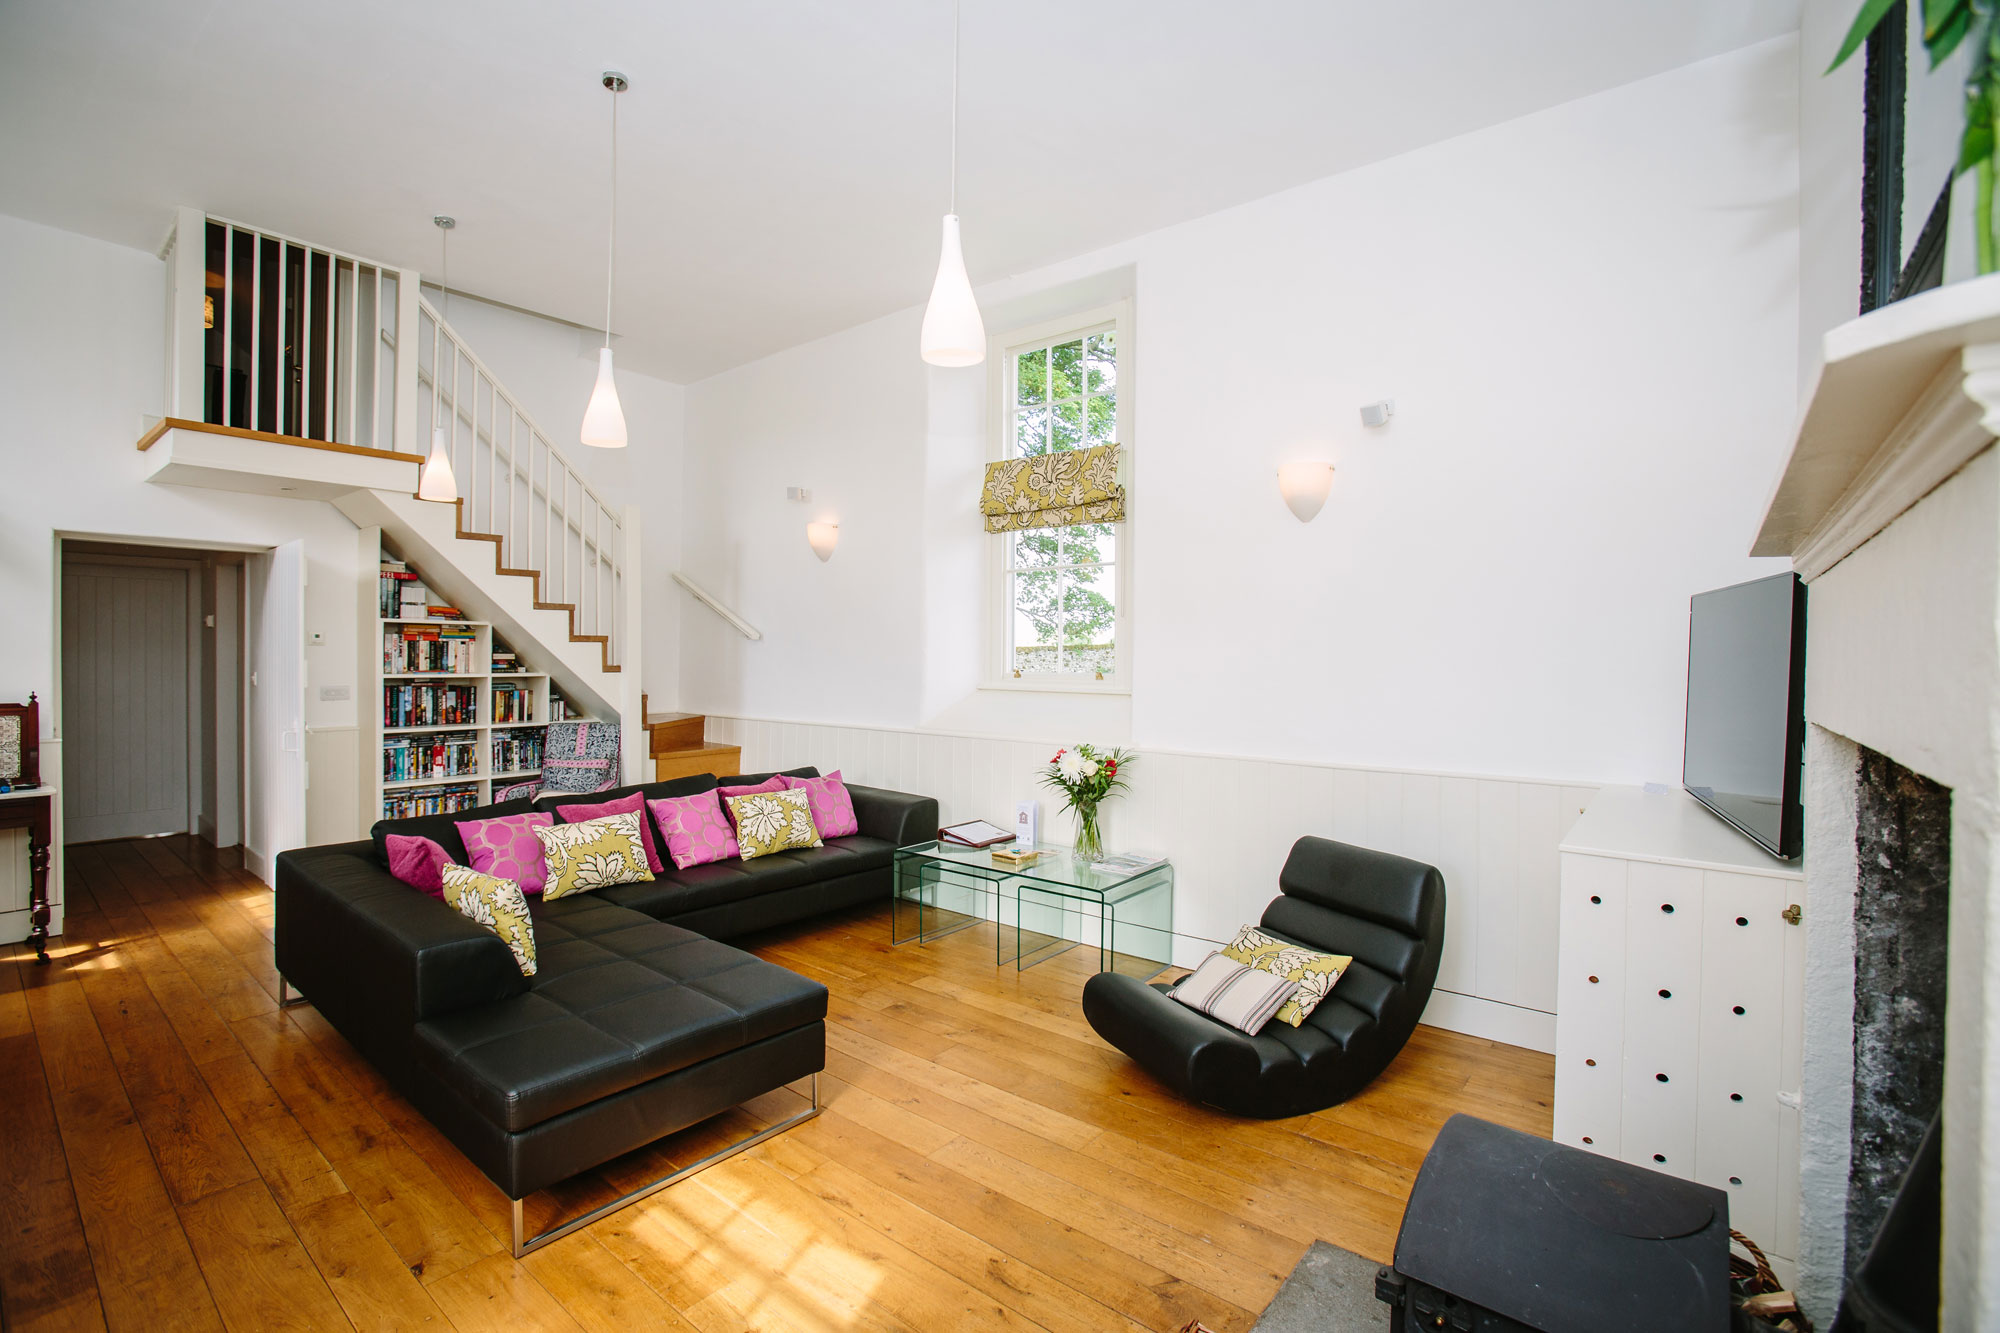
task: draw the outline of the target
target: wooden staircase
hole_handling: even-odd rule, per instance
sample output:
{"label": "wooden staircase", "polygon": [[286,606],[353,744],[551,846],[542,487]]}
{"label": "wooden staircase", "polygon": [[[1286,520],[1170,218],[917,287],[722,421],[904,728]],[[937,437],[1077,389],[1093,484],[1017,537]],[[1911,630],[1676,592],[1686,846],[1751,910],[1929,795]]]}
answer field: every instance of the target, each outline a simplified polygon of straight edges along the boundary
{"label": "wooden staircase", "polygon": [[537,610],[552,610],[564,613],[568,620],[568,638],[573,643],[594,643],[598,646],[603,671],[616,674],[622,670],[621,664],[612,662],[608,635],[580,633],[578,627],[578,609],[573,603],[544,601],[541,571],[533,569],[507,567],[503,562],[503,536],[471,530],[465,526],[465,500],[461,498],[454,502],[456,536],[462,540],[491,542],[496,576],[532,579],[534,605]]}
{"label": "wooden staircase", "polygon": [[[706,741],[705,736],[706,715],[674,712],[652,713],[644,712],[644,722],[649,738],[649,751],[655,766],[654,782],[702,774],[720,777],[737,775],[742,771],[740,746]],[[646,699],[642,694],[642,710]]]}

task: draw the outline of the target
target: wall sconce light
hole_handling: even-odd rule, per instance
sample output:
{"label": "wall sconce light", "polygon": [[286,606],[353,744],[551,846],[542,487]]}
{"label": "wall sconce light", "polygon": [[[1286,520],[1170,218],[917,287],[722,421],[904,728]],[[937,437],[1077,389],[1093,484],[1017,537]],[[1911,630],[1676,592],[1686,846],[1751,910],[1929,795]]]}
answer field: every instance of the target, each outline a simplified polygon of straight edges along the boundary
{"label": "wall sconce light", "polygon": [[1286,505],[1300,522],[1310,522],[1322,508],[1329,494],[1334,472],[1333,464],[1324,462],[1294,462],[1281,465],[1278,471],[1280,489]]}
{"label": "wall sconce light", "polygon": [[820,561],[825,562],[830,560],[838,541],[839,533],[838,524],[833,522],[813,522],[807,524],[806,531],[809,544]]}

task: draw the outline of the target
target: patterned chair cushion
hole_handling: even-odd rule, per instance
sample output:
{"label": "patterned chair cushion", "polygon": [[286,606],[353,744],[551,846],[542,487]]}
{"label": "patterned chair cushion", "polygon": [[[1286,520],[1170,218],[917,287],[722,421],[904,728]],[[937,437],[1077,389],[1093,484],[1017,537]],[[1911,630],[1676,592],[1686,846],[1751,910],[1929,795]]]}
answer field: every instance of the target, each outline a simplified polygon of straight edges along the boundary
{"label": "patterned chair cushion", "polygon": [[1221,953],[1226,957],[1255,968],[1298,983],[1298,988],[1276,1013],[1275,1018],[1296,1029],[1330,992],[1353,961],[1351,956],[1322,953],[1277,939],[1254,927],[1245,926]]}
{"label": "patterned chair cushion", "polygon": [[550,723],[546,729],[541,792],[597,792],[619,785],[621,777],[619,728],[614,724],[600,722],[567,721]]}

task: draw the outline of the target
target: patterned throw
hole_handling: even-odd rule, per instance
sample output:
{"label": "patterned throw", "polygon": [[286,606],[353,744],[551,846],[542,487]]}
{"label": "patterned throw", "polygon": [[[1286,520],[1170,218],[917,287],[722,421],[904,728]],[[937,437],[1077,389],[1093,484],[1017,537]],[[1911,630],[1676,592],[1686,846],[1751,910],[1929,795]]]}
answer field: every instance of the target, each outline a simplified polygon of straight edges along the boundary
{"label": "patterned throw", "polygon": [[641,829],[642,813],[617,814],[570,824],[537,827],[534,832],[543,850],[546,863],[546,883],[542,896],[547,902],[615,884],[651,881],[654,877],[648,866]]}
{"label": "patterned throw", "polygon": [[1297,994],[1277,1011],[1276,1018],[1296,1028],[1332,990],[1352,960],[1351,956],[1325,954],[1279,940],[1247,924],[1221,953],[1226,957],[1298,983]]}
{"label": "patterned throw", "polygon": [[1254,1034],[1263,1028],[1299,988],[1295,981],[1253,968],[1220,952],[1211,953],[1196,970],[1168,992],[1170,998],[1248,1034]]}
{"label": "patterned throw", "polygon": [[744,795],[730,798],[727,803],[733,815],[741,857],[745,861],[786,849],[823,846],[822,839],[813,821],[808,796],[803,789],[793,788],[779,791]]}
{"label": "patterned throw", "polygon": [[516,882],[481,873],[468,867],[453,864],[445,866],[442,873],[444,899],[464,916],[494,932],[509,946],[524,976],[534,976],[537,969],[532,922],[522,890]]}
{"label": "patterned throw", "polygon": [[603,722],[562,721],[548,723],[545,735],[543,769],[540,790],[544,793],[584,793],[605,790],[618,784],[620,772],[620,733],[617,725]]}
{"label": "patterned throw", "polygon": [[1117,480],[1120,445],[1110,444],[1003,460],[987,465],[980,502],[987,533],[1071,526],[1088,523],[1118,523],[1125,519],[1125,489]]}

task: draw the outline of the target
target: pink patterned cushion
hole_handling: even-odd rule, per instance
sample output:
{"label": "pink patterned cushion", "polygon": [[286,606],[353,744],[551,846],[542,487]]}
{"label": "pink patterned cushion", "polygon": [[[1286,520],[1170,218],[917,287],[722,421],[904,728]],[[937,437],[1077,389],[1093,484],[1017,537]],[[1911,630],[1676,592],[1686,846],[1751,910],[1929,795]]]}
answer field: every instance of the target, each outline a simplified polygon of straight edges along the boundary
{"label": "pink patterned cushion", "polygon": [[556,806],[555,813],[566,823],[576,823],[618,814],[640,814],[640,829],[649,868],[656,874],[665,868],[659,853],[651,821],[645,814],[643,793],[634,792],[612,801],[590,804],[572,804]]}
{"label": "pink patterned cushion", "polygon": [[444,895],[442,872],[444,866],[453,864],[446,849],[430,838],[387,833],[384,840],[391,874],[399,880],[433,897],[442,899]]}
{"label": "pink patterned cushion", "polygon": [[813,821],[822,839],[859,834],[858,820],[851,797],[842,780],[840,770],[820,777],[807,779],[780,775],[787,788],[802,789],[806,792]]}
{"label": "pink patterned cushion", "polygon": [[684,869],[697,865],[736,858],[741,854],[732,826],[724,814],[717,790],[655,800],[647,803],[667,844],[667,851],[677,868]]}
{"label": "pink patterned cushion", "polygon": [[516,882],[524,894],[538,895],[546,882],[546,864],[540,843],[532,831],[535,826],[553,826],[553,816],[545,810],[491,819],[457,822],[473,869],[492,877]]}
{"label": "pink patterned cushion", "polygon": [[781,775],[775,775],[761,783],[717,788],[718,802],[731,829],[734,829],[734,811],[729,802],[734,798],[742,795],[767,793],[784,790],[786,781]]}

